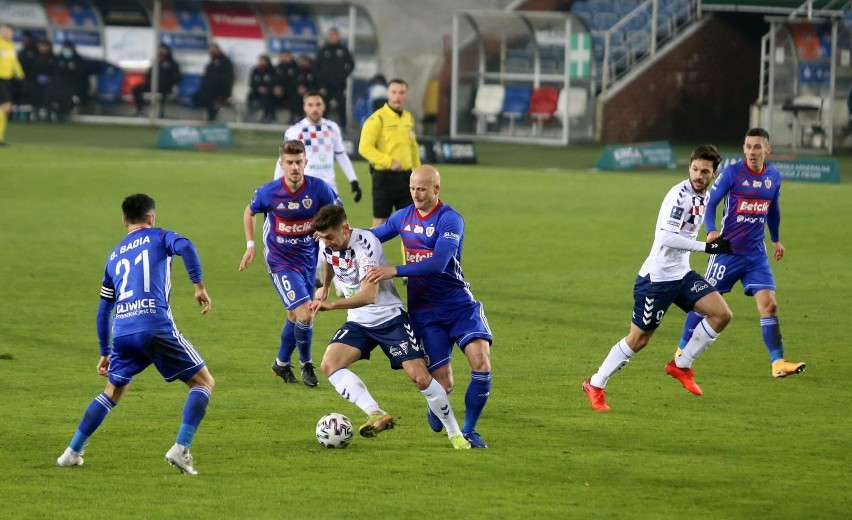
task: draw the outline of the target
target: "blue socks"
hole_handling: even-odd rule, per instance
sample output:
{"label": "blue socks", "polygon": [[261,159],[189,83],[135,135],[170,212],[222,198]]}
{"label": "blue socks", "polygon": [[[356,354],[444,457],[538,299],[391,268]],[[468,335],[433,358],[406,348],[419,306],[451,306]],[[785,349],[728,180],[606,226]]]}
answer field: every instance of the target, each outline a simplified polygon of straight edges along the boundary
{"label": "blue socks", "polygon": [[176,443],[184,446],[188,449],[190,447],[197,428],[205,415],[211,393],[209,388],[202,386],[195,386],[190,389],[187,397],[183,411],[182,423],[177,435]]}
{"label": "blue socks", "polygon": [[683,349],[691,338],[695,329],[704,317],[696,312],[691,310],[687,315],[684,325],[682,336],[679,343],[679,348]]}
{"label": "blue socks", "polygon": [[311,349],[313,329],[313,323],[305,323],[297,320],[295,324],[295,343],[298,348],[300,360],[302,364],[306,363],[312,360],[311,353]]}
{"label": "blue socks", "polygon": [[277,358],[280,361],[286,364],[290,364],[291,358],[296,346],[295,323],[288,320],[287,319],[281,333],[281,341],[279,351]]}
{"label": "blue socks", "polygon": [[95,397],[86,410],[69,445],[71,449],[78,453],[82,452],[88,439],[97,429],[101,424],[107,415],[116,405],[104,392]]}
{"label": "blue socks", "polygon": [[471,379],[465,395],[465,412],[464,425],[461,431],[466,434],[475,431],[476,424],[487,402],[490,393],[491,383],[491,372],[483,372],[471,371]]}
{"label": "blue socks", "polygon": [[771,317],[762,317],[760,320],[761,329],[763,340],[769,352],[771,362],[774,362],[784,357],[782,337],[780,331],[780,327],[777,316]]}

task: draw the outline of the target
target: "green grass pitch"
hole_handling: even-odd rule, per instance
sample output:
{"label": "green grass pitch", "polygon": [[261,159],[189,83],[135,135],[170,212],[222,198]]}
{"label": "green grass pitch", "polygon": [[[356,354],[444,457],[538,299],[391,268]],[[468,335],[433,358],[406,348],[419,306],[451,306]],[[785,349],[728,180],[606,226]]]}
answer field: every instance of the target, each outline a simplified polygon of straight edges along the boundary
{"label": "green grass pitch", "polygon": [[[0,154],[0,477],[3,518],[180,518],[384,517],[399,518],[848,518],[852,509],[849,450],[852,445],[849,330],[852,184],[785,183],[782,198],[782,238],[788,257],[775,264],[780,319],[789,358],[808,362],[806,373],[782,380],[772,379],[753,301],[736,291],[727,298],[735,316],[729,328],[694,366],[705,395],[694,397],[663,372],[680,334],[683,314],[673,307],[649,346],[609,383],[610,414],[593,413],[579,386],[629,328],[633,278],[652,245],[655,217],[664,194],[687,171],[608,173],[590,171],[600,146],[554,148],[479,144],[479,166],[442,166],[442,198],[465,216],[464,270],[477,298],[483,301],[494,333],[492,395],[478,428],[491,449],[458,452],[425,425],[423,398],[402,372],[391,372],[382,355],[353,366],[382,406],[399,417],[397,428],[371,440],[357,437],[347,450],[324,450],[313,437],[317,419],[335,410],[360,425],[363,413],[340,397],[322,376],[319,388],[283,384],[269,372],[284,314],[260,259],[245,273],[236,270],[244,249],[241,215],[256,186],[271,178],[279,134],[240,132],[235,149],[194,153],[153,150],[156,129],[59,125],[14,125]],[[166,385],[154,369],[145,371],[91,439],[82,468],[54,468],[88,403],[106,384],[95,372],[98,353],[94,321],[105,254],[124,235],[119,207],[123,196],[142,191],[158,200],[158,226],[173,229],[194,240],[214,307],[207,317],[199,314],[181,261],[175,263],[172,303],[177,324],[204,356],[218,384],[193,445],[198,477],[182,476],[162,460],[178,429],[186,388],[180,383]],[[341,193],[354,226],[370,226],[370,182],[364,162],[357,163],[366,198],[355,205],[345,183]],[[334,311],[317,317],[313,351],[316,362],[346,314]],[[458,351],[454,357],[457,387],[451,398],[461,421],[469,369]],[[693,266],[702,273],[705,255],[694,253]],[[677,146],[678,159],[685,164],[690,146]],[[841,172],[848,177],[852,160],[841,156]],[[398,244],[390,244],[388,259],[399,260]]]}

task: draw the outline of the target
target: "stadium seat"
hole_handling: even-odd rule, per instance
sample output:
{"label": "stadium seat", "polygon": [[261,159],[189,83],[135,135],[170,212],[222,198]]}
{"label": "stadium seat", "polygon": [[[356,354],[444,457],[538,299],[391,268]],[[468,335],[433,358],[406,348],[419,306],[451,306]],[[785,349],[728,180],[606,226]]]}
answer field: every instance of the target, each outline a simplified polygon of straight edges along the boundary
{"label": "stadium seat", "polygon": [[200,88],[201,76],[192,74],[185,74],[180,76],[177,92],[177,102],[187,108],[195,108],[192,99],[193,94]]}
{"label": "stadium seat", "polygon": [[115,105],[121,101],[122,86],[124,81],[124,71],[118,67],[110,66],[104,69],[97,77],[96,98],[100,104],[107,106]]}
{"label": "stadium seat", "polygon": [[[557,103],[557,109],[555,113],[556,117],[562,120],[567,109],[569,122],[581,118],[586,114],[588,102],[588,92],[585,88],[579,87],[571,87],[567,89],[561,89]],[[563,124],[567,123],[565,120]]]}
{"label": "stadium seat", "polygon": [[534,135],[539,134],[543,124],[550,122],[557,109],[557,103],[559,95],[559,89],[553,87],[545,86],[536,88],[531,95],[530,101],[529,116],[533,123],[533,131]]}
{"label": "stadium seat", "polygon": [[505,90],[502,85],[488,84],[479,85],[476,95],[472,112],[477,118],[477,133],[484,133],[487,129],[487,124],[496,122],[499,115],[502,109]]}
{"label": "stadium seat", "polygon": [[509,87],[505,89],[502,111],[502,116],[508,119],[510,123],[509,131],[510,135],[514,135],[514,128],[515,122],[524,118],[528,111],[530,102],[531,92],[530,88],[526,87]]}

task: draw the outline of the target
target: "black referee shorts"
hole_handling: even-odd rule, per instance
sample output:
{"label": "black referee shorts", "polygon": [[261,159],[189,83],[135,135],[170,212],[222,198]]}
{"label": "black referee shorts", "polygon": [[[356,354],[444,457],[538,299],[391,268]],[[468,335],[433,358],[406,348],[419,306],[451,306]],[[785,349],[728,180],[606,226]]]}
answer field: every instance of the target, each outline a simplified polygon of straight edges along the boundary
{"label": "black referee shorts", "polygon": [[406,207],[412,204],[409,188],[411,170],[398,171],[371,170],[372,180],[373,218],[388,219],[393,211]]}
{"label": "black referee shorts", "polygon": [[0,105],[12,102],[12,80],[8,79],[0,79]]}

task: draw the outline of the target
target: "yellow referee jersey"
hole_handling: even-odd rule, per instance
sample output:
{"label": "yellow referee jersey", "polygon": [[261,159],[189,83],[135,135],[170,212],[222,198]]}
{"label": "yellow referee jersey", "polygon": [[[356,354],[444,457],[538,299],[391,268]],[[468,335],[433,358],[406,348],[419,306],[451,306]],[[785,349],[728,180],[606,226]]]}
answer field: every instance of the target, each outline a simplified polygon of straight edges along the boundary
{"label": "yellow referee jersey", "polygon": [[0,38],[0,80],[7,80],[15,78],[20,79],[24,78],[23,70],[15,52],[14,44],[10,41]]}
{"label": "yellow referee jersey", "polygon": [[415,133],[415,121],[411,113],[405,110],[400,115],[386,103],[382,108],[378,109],[367,119],[362,128],[358,150],[359,154],[370,162],[375,170],[390,170],[392,161],[397,160],[405,170],[412,170],[420,165],[419,149]]}

